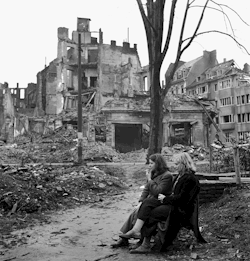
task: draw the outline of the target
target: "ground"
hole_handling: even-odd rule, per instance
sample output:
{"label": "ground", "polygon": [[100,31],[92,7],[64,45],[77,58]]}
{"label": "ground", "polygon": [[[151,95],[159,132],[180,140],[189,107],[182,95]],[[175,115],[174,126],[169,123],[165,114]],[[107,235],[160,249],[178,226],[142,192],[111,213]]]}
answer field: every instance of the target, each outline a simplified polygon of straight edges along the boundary
{"label": "ground", "polygon": [[[31,166],[29,170],[12,168],[5,169],[1,178],[1,203],[5,202],[2,206],[1,218],[0,259],[4,261],[14,260],[37,261],[56,261],[83,260],[87,261],[108,260],[124,261],[129,260],[175,260],[179,261],[192,260],[250,260],[250,250],[249,243],[250,237],[249,202],[250,194],[248,185],[227,190],[219,201],[200,207],[200,227],[202,234],[208,243],[204,245],[196,244],[193,234],[186,230],[182,230],[174,244],[167,253],[161,254],[152,253],[147,255],[136,255],[130,254],[128,248],[113,249],[109,245],[118,239],[119,230],[125,219],[137,203],[141,191],[140,187],[145,181],[144,171],[146,167],[142,162],[137,164],[133,163],[120,163],[111,167],[75,166],[61,168],[57,167]],[[24,196],[25,183],[30,191],[26,191],[26,198]],[[12,183],[12,194],[6,192]],[[136,241],[130,241],[132,245]]]}

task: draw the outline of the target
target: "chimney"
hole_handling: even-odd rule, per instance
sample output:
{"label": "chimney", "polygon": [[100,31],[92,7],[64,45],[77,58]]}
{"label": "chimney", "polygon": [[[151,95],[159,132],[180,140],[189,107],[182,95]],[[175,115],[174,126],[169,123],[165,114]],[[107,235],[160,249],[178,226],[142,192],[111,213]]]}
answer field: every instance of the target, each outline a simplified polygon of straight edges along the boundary
{"label": "chimney", "polygon": [[123,49],[128,50],[130,47],[130,43],[126,42],[123,42]]}
{"label": "chimney", "polygon": [[64,39],[68,39],[68,28],[63,27],[59,27],[58,30],[58,38]]}
{"label": "chimney", "polygon": [[99,29],[99,43],[102,44],[103,44],[103,33],[101,29]]}
{"label": "chimney", "polygon": [[137,44],[134,44],[134,50],[137,50]]}
{"label": "chimney", "polygon": [[116,41],[112,40],[111,41],[111,46],[114,47],[116,46]]}
{"label": "chimney", "polygon": [[247,63],[245,63],[244,66],[243,71],[248,74],[250,73],[250,65]]}
{"label": "chimney", "polygon": [[225,57],[223,60],[223,64],[224,63],[227,61]]}

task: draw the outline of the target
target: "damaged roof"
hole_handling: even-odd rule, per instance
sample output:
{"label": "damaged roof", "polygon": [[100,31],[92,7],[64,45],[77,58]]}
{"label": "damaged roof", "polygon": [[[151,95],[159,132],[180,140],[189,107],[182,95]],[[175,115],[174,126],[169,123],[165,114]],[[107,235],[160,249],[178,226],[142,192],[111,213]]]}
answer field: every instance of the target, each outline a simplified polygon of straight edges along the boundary
{"label": "damaged roof", "polygon": [[[191,111],[195,110],[199,111],[202,110],[200,103],[205,106],[207,110],[212,111],[216,111],[214,106],[210,101],[205,101],[201,99],[197,102],[197,98],[185,94],[183,95],[173,95],[170,91],[165,98],[164,102],[164,106],[166,110],[174,110]],[[116,111],[141,111],[150,112],[150,97],[146,98],[137,99],[129,98],[123,98],[111,100],[107,101],[101,111],[110,113]]]}
{"label": "damaged roof", "polygon": [[169,92],[166,97],[165,100],[165,105],[167,109],[174,110],[180,110],[184,111],[195,110],[202,110],[201,103],[206,109],[206,110],[215,112],[217,114],[218,112],[215,106],[209,101],[203,100],[205,99],[200,99],[196,97],[187,95],[188,94],[173,94],[170,92]]}

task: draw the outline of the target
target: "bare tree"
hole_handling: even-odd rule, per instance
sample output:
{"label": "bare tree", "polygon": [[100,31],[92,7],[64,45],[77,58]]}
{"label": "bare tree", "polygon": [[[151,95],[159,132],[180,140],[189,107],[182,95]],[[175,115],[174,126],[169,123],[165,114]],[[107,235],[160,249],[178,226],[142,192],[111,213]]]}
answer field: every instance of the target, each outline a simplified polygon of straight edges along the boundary
{"label": "bare tree", "polygon": [[[171,6],[169,9],[167,34],[165,39],[163,39],[164,25],[165,4],[166,0],[147,0],[145,6],[142,2],[142,0],[137,0],[138,5],[144,25],[146,34],[148,48],[150,81],[150,94],[151,98],[150,109],[150,132],[148,156],[154,153],[160,153],[162,148],[163,132],[164,99],[171,86],[171,82],[183,52],[188,48],[196,37],[202,34],[211,33],[218,33],[226,35],[230,37],[241,47],[247,51],[245,47],[240,44],[236,39],[231,24],[230,19],[224,11],[224,8],[230,9],[234,12],[241,18],[233,9],[226,5],[219,4],[211,0],[206,0],[203,5],[194,5],[195,0],[186,0],[185,4],[185,8],[182,19],[182,23],[180,31],[175,62],[169,74],[165,80],[165,86],[161,86],[160,79],[160,72],[165,56],[169,52],[169,48],[172,37],[173,31],[175,28],[175,13],[178,0],[172,0]],[[228,21],[232,30],[232,34],[226,33],[216,30],[202,32],[198,32],[202,23],[205,11],[209,8],[221,12]],[[201,11],[195,28],[191,37],[184,39],[184,33],[186,29],[187,18],[189,10],[194,7],[201,8]],[[208,6],[209,2],[214,6]],[[184,0],[180,1],[184,4]]]}

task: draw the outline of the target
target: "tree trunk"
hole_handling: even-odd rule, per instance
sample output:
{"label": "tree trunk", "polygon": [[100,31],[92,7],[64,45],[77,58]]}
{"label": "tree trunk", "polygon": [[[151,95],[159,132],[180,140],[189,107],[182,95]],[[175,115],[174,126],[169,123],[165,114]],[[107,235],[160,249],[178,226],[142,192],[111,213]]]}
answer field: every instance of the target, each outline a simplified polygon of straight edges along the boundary
{"label": "tree trunk", "polygon": [[162,91],[160,81],[160,75],[159,77],[160,71],[160,67],[155,64],[153,65],[155,66],[150,66],[150,72],[151,78],[150,76],[151,81],[150,92],[151,99],[150,106],[150,128],[149,147],[147,157],[147,163],[148,161],[149,156],[155,153],[161,153],[162,148],[163,134],[163,104],[164,98],[162,94]]}

